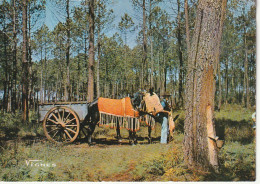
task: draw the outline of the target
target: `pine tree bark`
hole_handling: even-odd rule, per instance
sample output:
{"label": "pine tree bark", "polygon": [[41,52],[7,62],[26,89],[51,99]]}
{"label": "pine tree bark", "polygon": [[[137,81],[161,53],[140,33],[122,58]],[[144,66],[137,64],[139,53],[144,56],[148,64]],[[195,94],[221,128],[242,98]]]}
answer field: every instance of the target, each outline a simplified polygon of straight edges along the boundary
{"label": "pine tree bark", "polygon": [[245,99],[246,108],[249,108],[250,105],[249,100],[250,99],[249,96],[249,85],[248,70],[248,52],[246,48],[245,59],[245,65],[244,63],[245,67],[244,65],[245,71],[245,79],[244,77],[245,83],[245,94],[246,98]]}
{"label": "pine tree bark", "polygon": [[229,69],[228,59],[226,59],[225,66],[225,103],[228,103],[229,87],[229,80],[228,73],[229,71],[228,67]]}
{"label": "pine tree bark", "polygon": [[29,1],[28,3],[28,32],[27,38],[28,40],[28,56],[29,72],[29,98],[28,96],[29,100],[29,109],[32,106],[33,102],[33,79],[32,62],[32,58],[31,41],[31,11],[30,13],[31,5]]}
{"label": "pine tree bark", "polygon": [[[10,70],[8,62],[8,37],[5,33],[7,32],[7,26],[8,24],[6,20],[6,12],[4,12],[3,15],[2,19],[3,19],[2,25],[3,27],[3,32],[4,32],[3,36],[1,34],[1,38],[3,37],[3,54],[2,58],[4,63],[3,62],[4,74],[4,79],[3,83],[4,87],[3,96],[3,103],[2,107],[4,112],[6,112],[8,111],[9,101],[9,89],[10,89],[9,85],[10,77],[10,73],[9,75]],[[5,7],[7,2],[5,0],[3,3],[3,7]],[[0,9],[4,11],[8,10],[5,8]]]}
{"label": "pine tree bark", "polygon": [[[47,45],[46,41],[47,42],[45,38],[44,41],[44,81],[43,79],[44,83],[44,92],[43,90],[44,96],[44,102],[46,102],[47,98],[47,83],[48,85],[47,80],[48,73],[47,66],[47,48],[46,43]],[[61,46],[60,48],[62,48]]]}
{"label": "pine tree bark", "polygon": [[186,114],[184,129],[185,136],[184,139],[184,154],[185,162],[189,168],[200,168],[204,170],[215,169],[213,170],[218,170],[218,154],[216,144],[212,139],[216,137],[213,112],[214,108],[215,80],[214,77],[219,56],[219,51],[221,35],[222,33],[221,16],[223,16],[223,8],[225,8],[226,0],[218,0],[214,1],[210,0],[200,0],[198,6],[194,32],[189,55],[188,66],[188,70],[186,78],[186,100],[185,104]]}
{"label": "pine tree bark", "polygon": [[66,101],[70,101],[71,92],[70,87],[70,20],[69,3],[70,3],[69,0],[67,0],[66,3],[66,14],[67,12],[66,25],[67,40],[66,47],[66,77],[65,94],[65,99]]}
{"label": "pine tree bark", "polygon": [[150,60],[151,66],[150,81],[150,86],[153,87],[154,87],[154,66],[153,51],[153,45],[152,30],[152,17],[151,19],[152,15],[152,0],[150,0],[149,5],[149,31],[150,47]]}
{"label": "pine tree bark", "polygon": [[142,68],[142,78],[143,76],[142,83],[142,89],[144,88],[144,84],[148,84],[148,72],[147,68],[148,70],[147,63],[147,43],[146,26],[146,12],[145,14],[146,9],[145,5],[146,1],[144,0],[143,1],[142,7],[143,11],[143,31],[142,29],[143,35],[143,51]]}
{"label": "pine tree bark", "polygon": [[222,85],[221,81],[222,75],[221,77],[221,72],[220,61],[218,64],[218,92],[219,90],[218,99],[218,109],[220,110],[221,109],[222,101]]}
{"label": "pine tree bark", "polygon": [[13,25],[13,64],[12,85],[12,97],[11,102],[12,112],[15,113],[16,108],[17,110],[16,99],[16,86],[17,80],[16,82],[17,70],[17,39],[16,22],[16,0],[13,0],[12,5],[13,3],[13,15],[12,13],[13,23],[12,21]]}
{"label": "pine tree bark", "polygon": [[230,86],[231,91],[230,89],[231,99],[230,100],[232,104],[234,104],[236,100],[235,97],[236,97],[235,92],[236,86],[235,88],[234,77],[234,72],[235,68],[234,70],[234,64],[233,57],[234,57],[232,53],[231,59],[232,57],[231,62],[231,88]]}
{"label": "pine tree bark", "polygon": [[[222,6],[220,22],[220,29],[221,27],[219,34],[220,38],[218,40],[219,47],[215,48],[218,49],[215,51],[219,53],[221,48],[221,39],[223,31],[224,21],[225,21],[226,13],[227,0],[222,0]],[[216,58],[217,63],[216,61],[215,66],[216,67],[218,67],[219,84],[219,96],[218,109],[222,108],[221,107],[222,99],[222,90],[221,77],[221,73],[220,66],[221,64],[219,60],[220,60],[219,57],[220,59],[220,54],[218,54]],[[217,73],[214,74],[217,75]]]}
{"label": "pine tree bark", "polygon": [[[6,112],[7,112],[8,102],[8,82],[9,84],[8,75],[9,75],[8,72],[9,71],[8,66],[8,60],[7,55],[8,57],[7,51],[7,47],[8,43],[7,43],[8,41],[6,36],[4,34],[4,62],[5,60],[4,64],[5,62],[4,69],[5,76],[4,83],[4,87],[3,102],[3,111]],[[4,32],[5,30],[5,24],[4,26]]]}
{"label": "pine tree bark", "polygon": [[94,99],[94,17],[94,0],[89,0],[89,55],[88,72],[88,93],[87,100],[88,102],[92,102]]}
{"label": "pine tree bark", "polygon": [[23,14],[22,15],[23,26],[22,29],[23,37],[22,56],[22,74],[23,72],[22,79],[22,105],[23,117],[23,121],[24,123],[28,121],[29,119],[28,99],[28,95],[29,79],[28,81],[29,76],[29,72],[28,57],[28,45],[27,40],[28,42],[27,35],[27,6],[28,2],[27,0],[23,0],[22,9]]}
{"label": "pine tree bark", "polygon": [[186,32],[186,37],[187,51],[187,52],[189,56],[190,46],[190,36],[189,25],[189,21],[188,6],[188,0],[185,0],[185,9],[184,7],[185,15],[185,24],[186,30],[185,28]]}
{"label": "pine tree bark", "polygon": [[178,49],[178,55],[180,64],[179,79],[179,99],[180,105],[182,108],[183,104],[183,79],[184,71],[184,67],[183,62],[184,64],[182,51],[181,49],[182,45],[181,28],[180,5],[180,0],[177,0],[177,11],[178,9],[177,20],[178,24],[177,31]]}
{"label": "pine tree bark", "polygon": [[[101,40],[100,35],[101,27],[100,23],[101,24],[100,20],[98,23],[97,30],[97,38],[98,36],[97,40],[98,44],[97,42],[97,48],[98,56],[97,61],[96,72],[97,88],[97,98],[100,97],[100,74],[99,72],[100,68],[101,52]],[[100,17],[100,5],[98,5],[98,13]]]}
{"label": "pine tree bark", "polygon": [[[78,102],[80,100],[79,95],[80,81],[80,77],[78,77],[77,82],[77,87],[76,94],[77,98],[76,98]],[[80,76],[80,48],[78,48],[78,54],[77,52],[78,56],[78,65],[77,70],[78,72],[78,76]]]}
{"label": "pine tree bark", "polygon": [[41,46],[40,52],[41,60],[40,59],[41,65],[41,70],[40,85],[40,102],[43,103],[44,101],[43,94],[44,96],[43,83],[43,73],[44,69],[43,60],[43,50]]}
{"label": "pine tree bark", "polygon": [[246,108],[250,107],[249,106],[249,87],[248,70],[248,53],[247,44],[247,40],[246,33],[247,35],[245,28],[244,29],[244,50],[245,54],[244,67],[244,73],[243,90],[243,101],[244,101],[243,103]]}

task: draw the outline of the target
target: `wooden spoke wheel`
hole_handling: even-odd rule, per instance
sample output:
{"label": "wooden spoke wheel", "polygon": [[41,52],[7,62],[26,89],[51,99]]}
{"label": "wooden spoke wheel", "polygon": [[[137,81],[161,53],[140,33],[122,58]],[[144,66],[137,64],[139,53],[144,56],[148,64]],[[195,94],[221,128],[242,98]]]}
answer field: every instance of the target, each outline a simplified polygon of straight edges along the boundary
{"label": "wooden spoke wheel", "polygon": [[77,114],[71,109],[67,107],[61,106],[57,107],[55,107],[48,111],[44,119],[43,124],[43,129],[46,136],[48,140],[49,140],[56,143],[70,143],[74,141],[77,137],[79,133],[80,127],[79,119]]}

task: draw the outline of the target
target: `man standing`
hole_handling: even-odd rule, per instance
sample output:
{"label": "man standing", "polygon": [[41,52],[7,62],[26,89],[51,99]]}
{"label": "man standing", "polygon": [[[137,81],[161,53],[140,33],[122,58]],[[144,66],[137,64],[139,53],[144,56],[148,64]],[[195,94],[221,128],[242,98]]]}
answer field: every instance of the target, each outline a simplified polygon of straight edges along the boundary
{"label": "man standing", "polygon": [[169,113],[167,113],[171,111],[171,106],[169,105],[168,98],[172,95],[165,93],[161,96],[163,96],[163,98],[161,102],[161,104],[163,108],[164,111],[169,111],[167,112],[161,112],[159,113],[159,117],[161,124],[161,138],[160,143],[165,144],[167,143],[168,134],[169,132],[168,117]]}
{"label": "man standing", "polygon": [[[159,97],[153,92],[153,88],[148,91],[150,92],[145,94],[143,99],[144,99],[146,107],[146,111],[156,117],[156,118],[161,125],[161,138],[160,142],[164,144],[167,143],[168,136],[169,130],[169,122],[168,124],[169,115],[171,111],[171,107],[168,102],[168,99],[171,95],[165,93],[162,95],[163,99],[160,101]],[[174,129],[174,123],[172,119],[171,120],[171,127],[173,131]]]}

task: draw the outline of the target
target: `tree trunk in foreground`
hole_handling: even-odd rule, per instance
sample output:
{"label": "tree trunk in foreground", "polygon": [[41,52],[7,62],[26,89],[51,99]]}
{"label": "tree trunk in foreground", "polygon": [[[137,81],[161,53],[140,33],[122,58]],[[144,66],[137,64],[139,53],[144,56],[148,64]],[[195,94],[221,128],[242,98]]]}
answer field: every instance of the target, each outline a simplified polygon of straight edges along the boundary
{"label": "tree trunk in foreground", "polygon": [[221,37],[226,5],[227,0],[201,0],[198,5],[197,14],[194,32],[189,54],[186,90],[186,100],[185,104],[186,114],[184,129],[185,136],[184,139],[184,155],[185,161],[189,168],[193,168],[207,170],[213,169],[218,171],[218,153],[215,141],[213,140],[216,136],[214,123],[213,119],[215,84],[214,74],[216,73],[216,68],[219,58],[219,50]]}
{"label": "tree trunk in foreground", "polygon": [[94,0],[90,0],[89,3],[89,55],[88,72],[88,91],[87,100],[88,102],[92,102],[94,99]]}

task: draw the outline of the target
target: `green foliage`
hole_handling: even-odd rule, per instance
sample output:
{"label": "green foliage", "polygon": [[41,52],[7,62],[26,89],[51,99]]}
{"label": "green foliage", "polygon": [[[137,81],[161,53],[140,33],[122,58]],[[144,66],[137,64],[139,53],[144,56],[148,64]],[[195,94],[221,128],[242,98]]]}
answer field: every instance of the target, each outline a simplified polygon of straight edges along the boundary
{"label": "green foliage", "polygon": [[256,178],[256,155],[255,144],[251,142],[250,144],[245,145],[238,142],[227,142],[225,146],[221,149],[219,153],[220,169],[220,173],[212,173],[208,174],[203,177],[203,180],[210,181],[254,181]]}
{"label": "green foliage", "polygon": [[6,113],[2,113],[1,111],[0,116],[0,133],[1,137],[6,137],[8,139],[15,137],[17,137],[17,133],[19,132],[22,122],[21,124],[21,114],[17,113],[13,115],[14,114]]}
{"label": "green foliage", "polygon": [[24,139],[31,139],[32,137],[41,136],[43,135],[42,124],[38,123],[37,122],[37,118],[38,116],[36,112],[30,112],[29,123],[28,121],[25,125],[22,121],[21,114],[17,112],[18,113],[13,114],[9,113],[4,113],[0,112],[0,139],[5,139],[5,140],[21,138]]}
{"label": "green foliage", "polygon": [[216,119],[215,121],[217,134],[220,138],[225,140],[228,141],[237,141],[244,144],[251,143],[254,139],[254,135],[252,126],[253,124],[251,117],[253,111],[249,109],[243,108],[241,106],[235,105],[225,105],[220,111],[215,113],[215,117]]}
{"label": "green foliage", "polygon": [[[254,137],[253,128],[252,129],[253,122],[251,118],[251,116],[253,112],[253,110],[244,108],[238,105],[233,105],[225,104],[227,105],[223,105],[221,110],[219,111],[215,111],[215,124],[217,136],[219,136],[221,140],[230,141],[237,141],[243,144],[251,143],[253,141]],[[177,110],[176,112],[175,110],[173,116],[179,115],[178,119],[175,121],[176,131],[180,133],[184,133],[184,126],[185,112],[182,110]]]}

